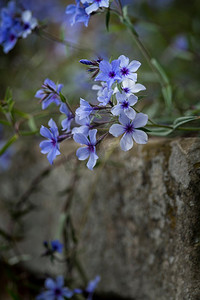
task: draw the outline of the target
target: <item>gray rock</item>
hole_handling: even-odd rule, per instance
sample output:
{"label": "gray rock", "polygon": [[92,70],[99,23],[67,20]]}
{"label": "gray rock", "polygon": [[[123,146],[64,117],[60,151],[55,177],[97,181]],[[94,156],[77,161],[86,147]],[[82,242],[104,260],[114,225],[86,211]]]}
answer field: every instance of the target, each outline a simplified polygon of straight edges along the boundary
{"label": "gray rock", "polygon": [[[99,288],[99,293],[110,293],[130,299],[143,300],[195,300],[200,299],[200,140],[196,138],[171,139],[153,139],[145,146],[135,145],[131,151],[125,152],[119,150],[115,143],[108,142],[102,151],[101,160],[97,168],[92,172],[85,168],[85,162],[78,165],[76,159],[68,158],[66,162],[57,167],[53,167],[52,171],[41,178],[41,182],[37,183],[37,188],[28,196],[28,201],[37,207],[23,218],[23,227],[25,239],[18,244],[21,253],[30,255],[31,259],[24,264],[26,268],[41,273],[47,272],[55,275],[64,271],[65,266],[61,264],[52,267],[44,258],[39,257],[42,250],[42,241],[48,239],[59,238],[63,227],[64,211],[70,212],[79,242],[76,246],[81,261],[89,279],[100,273],[102,279]],[[4,211],[8,214],[5,203],[14,197],[19,198],[28,187],[37,173],[47,165],[44,157],[40,156],[30,160],[28,170],[22,167],[17,179],[11,178],[9,182],[7,177],[3,176],[0,181],[0,188],[4,205]],[[1,225],[8,231],[13,228],[12,221],[1,217]],[[74,145],[68,145],[68,153],[74,149]],[[69,249],[73,249],[73,243],[69,242]],[[13,253],[8,253],[8,259],[12,258]],[[68,209],[64,206],[68,202]]]}

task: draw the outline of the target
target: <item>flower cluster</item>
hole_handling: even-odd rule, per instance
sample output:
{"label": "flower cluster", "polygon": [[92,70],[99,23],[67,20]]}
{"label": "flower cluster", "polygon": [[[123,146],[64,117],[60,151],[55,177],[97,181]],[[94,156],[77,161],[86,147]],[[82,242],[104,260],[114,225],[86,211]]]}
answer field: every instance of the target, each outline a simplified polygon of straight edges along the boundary
{"label": "flower cluster", "polygon": [[32,15],[31,11],[27,10],[23,10],[16,5],[15,1],[10,1],[7,6],[8,7],[4,7],[1,11],[0,33],[0,43],[3,47],[3,52],[7,53],[14,47],[19,37],[20,38],[26,38],[37,25],[37,21],[36,19],[32,17]]}
{"label": "flower cluster", "polygon": [[96,11],[100,8],[104,8],[102,7],[108,8],[109,6],[109,0],[76,0],[76,4],[72,4],[68,5],[66,9],[66,13],[67,15],[71,15],[70,20],[71,27],[72,26],[76,23],[82,22],[87,27],[88,25],[91,13],[95,12]]}
{"label": "flower cluster", "polygon": [[[81,98],[80,105],[76,110],[74,114],[67,103],[62,102],[64,97],[59,93],[61,85],[56,86],[52,81],[46,79],[42,89],[36,93],[36,97],[40,97],[44,108],[46,108],[49,104],[54,102],[56,105],[60,105],[60,112],[65,114],[66,118],[62,122],[62,129],[65,133],[60,136],[56,125],[52,118],[49,122],[50,130],[42,126],[40,131],[41,135],[47,138],[47,141],[40,142],[41,152],[47,155],[48,160],[52,164],[56,156],[60,154],[59,147],[59,143],[64,140],[73,137],[74,141],[80,145],[76,153],[79,160],[84,160],[88,159],[87,165],[88,169],[92,170],[96,164],[98,157],[96,150],[97,146],[105,137],[109,133],[115,137],[123,136],[120,141],[120,146],[123,151],[129,151],[133,146],[134,142],[141,144],[147,143],[148,138],[146,132],[142,129],[148,123],[148,115],[141,113],[137,113],[133,107],[138,101],[138,97],[134,94],[146,89],[142,84],[137,83],[137,71],[140,66],[140,62],[134,60],[130,62],[128,57],[121,55],[119,58],[110,62],[101,59],[89,61],[83,58],[80,62],[89,66],[89,71],[95,74],[95,81],[100,81],[100,85],[94,84],[92,89],[97,91],[97,105],[91,104],[87,101]],[[97,130],[99,128],[106,133],[99,136]]]}
{"label": "flower cluster", "polygon": [[86,295],[87,299],[88,300],[92,300],[94,292],[100,280],[100,276],[96,276],[96,278],[95,279],[90,281],[87,286],[86,289],[82,290],[83,289],[77,289],[71,290],[67,287],[64,287],[64,280],[63,276],[59,276],[54,280],[48,277],[45,281],[45,286],[46,290],[36,297],[36,300],[51,300],[49,299],[56,300],[63,300],[67,298],[71,298],[76,294],[81,294]]}

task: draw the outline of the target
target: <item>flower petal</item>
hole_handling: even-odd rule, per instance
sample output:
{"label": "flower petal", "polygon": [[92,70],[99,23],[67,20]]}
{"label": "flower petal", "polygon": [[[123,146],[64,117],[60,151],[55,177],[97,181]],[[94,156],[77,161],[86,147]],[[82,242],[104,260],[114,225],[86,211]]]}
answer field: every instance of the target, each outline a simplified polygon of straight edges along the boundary
{"label": "flower petal", "polygon": [[124,109],[124,112],[129,119],[133,120],[135,118],[136,114],[135,110],[133,108],[129,107],[130,108]]}
{"label": "flower petal", "polygon": [[130,62],[132,63],[129,64],[129,70],[132,72],[136,72],[141,65],[142,64],[138,61],[134,60]]}
{"label": "flower petal", "polygon": [[131,106],[135,105],[137,103],[138,97],[134,95],[130,95],[132,96],[129,96],[128,101],[130,105]]}
{"label": "flower petal", "polygon": [[109,132],[109,133],[116,137],[117,137],[123,134],[125,131],[123,126],[119,124],[114,124],[110,127]]}
{"label": "flower petal", "polygon": [[54,289],[56,285],[53,279],[49,278],[48,277],[45,281],[45,287],[48,289]]}
{"label": "flower petal", "polygon": [[148,140],[148,136],[147,135],[144,131],[135,129],[133,133],[132,132],[132,136],[136,143],[141,144],[146,144]]}
{"label": "flower petal", "polygon": [[90,153],[88,147],[82,147],[78,149],[77,148],[76,155],[77,156],[79,160],[83,160],[87,159]]}
{"label": "flower petal", "polygon": [[91,143],[91,144],[95,146],[96,142],[96,139],[97,129],[93,129],[89,131],[89,136]]}
{"label": "flower petal", "polygon": [[118,59],[120,60],[120,66],[121,68],[126,67],[128,66],[129,62],[129,58],[123,55],[121,55],[121,57],[120,55]]}
{"label": "flower petal", "polygon": [[147,115],[142,113],[138,113],[133,121],[133,126],[134,128],[138,128],[142,127],[146,125],[148,121],[148,117]]}
{"label": "flower petal", "polygon": [[121,139],[120,142],[121,149],[124,151],[126,151],[130,150],[133,146],[133,140],[131,134],[127,133],[125,133]]}
{"label": "flower petal", "polygon": [[96,160],[97,162],[98,157],[95,152],[91,152],[93,153],[90,153],[90,155],[87,165],[88,169],[93,170],[93,168],[96,164]]}
{"label": "flower petal", "polygon": [[75,133],[73,136],[74,141],[77,143],[82,144],[80,145],[86,144],[84,145],[89,145],[89,141],[87,137],[84,135],[80,133]]}
{"label": "flower petal", "polygon": [[42,125],[40,130],[40,134],[44,137],[50,139],[52,139],[52,134],[49,129],[45,127]]}

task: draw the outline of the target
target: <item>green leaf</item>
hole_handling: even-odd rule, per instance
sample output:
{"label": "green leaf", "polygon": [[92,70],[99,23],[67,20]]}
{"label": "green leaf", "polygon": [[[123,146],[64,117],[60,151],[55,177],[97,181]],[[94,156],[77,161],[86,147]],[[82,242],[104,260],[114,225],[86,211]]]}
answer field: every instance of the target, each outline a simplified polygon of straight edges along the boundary
{"label": "green leaf", "polygon": [[30,117],[28,121],[28,123],[29,127],[32,132],[37,132],[38,131],[35,121],[33,117]]}
{"label": "green leaf", "polygon": [[15,135],[10,138],[7,142],[0,150],[0,157],[14,142],[18,139],[18,135],[15,134]]}
{"label": "green leaf", "polygon": [[110,9],[108,8],[106,15],[106,27],[107,31],[109,31],[109,27],[110,17]]}
{"label": "green leaf", "polygon": [[137,37],[138,37],[138,35],[134,27],[134,26],[131,21],[129,17],[127,16],[129,15],[122,17],[120,17],[122,23],[128,28],[129,28],[130,31]]}
{"label": "green leaf", "polygon": [[62,93],[61,92],[59,93],[61,101],[64,103],[66,103],[66,99]]}
{"label": "green leaf", "polygon": [[172,88],[169,81],[168,77],[164,70],[161,66],[156,59],[152,58],[151,61],[152,65],[155,67],[159,74],[162,80],[162,91],[165,102],[167,107],[170,108],[171,108],[172,100]]}

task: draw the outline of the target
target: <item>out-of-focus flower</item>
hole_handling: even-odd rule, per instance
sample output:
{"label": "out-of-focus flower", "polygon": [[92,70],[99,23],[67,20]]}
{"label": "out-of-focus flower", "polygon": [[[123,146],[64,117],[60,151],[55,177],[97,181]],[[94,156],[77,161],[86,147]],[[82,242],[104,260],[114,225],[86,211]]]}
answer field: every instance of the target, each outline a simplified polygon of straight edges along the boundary
{"label": "out-of-focus flower", "polygon": [[146,125],[148,120],[148,116],[147,115],[142,113],[137,113],[134,119],[135,120],[130,120],[125,114],[121,114],[119,118],[119,122],[122,124],[114,124],[110,127],[109,132],[111,134],[116,137],[117,137],[123,134],[123,136],[120,141],[121,150],[126,151],[130,150],[133,146],[133,139],[136,143],[141,144],[146,144],[148,139],[147,135],[144,131],[136,129]]}
{"label": "out-of-focus flower", "polygon": [[59,240],[52,240],[51,243],[51,250],[54,252],[62,253],[63,245]]}
{"label": "out-of-focus flower", "polygon": [[76,114],[79,118],[81,120],[87,117],[94,111],[94,107],[91,106],[88,102],[81,98],[80,101],[80,107],[76,109]]}
{"label": "out-of-focus flower", "polygon": [[61,104],[60,96],[59,93],[60,93],[63,86],[62,84],[58,84],[58,86],[51,80],[47,78],[46,80],[45,78],[44,84],[43,84],[41,89],[36,92],[35,97],[41,99],[42,105],[42,109],[46,109],[51,103],[55,103],[57,106]]}
{"label": "out-of-focus flower", "polygon": [[58,139],[59,135],[58,129],[56,123],[52,120],[54,119],[50,119],[50,120],[48,123],[50,129],[47,128],[43,126],[41,126],[40,133],[43,137],[47,138],[47,141],[43,141],[40,143],[41,153],[46,154],[48,153],[47,158],[49,160],[50,164],[53,164],[53,160],[57,157],[56,156],[60,154],[59,147]]}
{"label": "out-of-focus flower", "polygon": [[85,9],[89,6],[86,4],[85,4],[82,6],[81,7],[80,0],[76,0],[76,5],[72,4],[68,5],[65,12],[67,15],[71,15],[70,20],[71,27],[72,26],[77,23],[82,22],[83,22],[86,27],[87,27],[89,22],[90,16],[86,13]]}
{"label": "out-of-focus flower", "polygon": [[[0,172],[8,170],[10,168],[12,160],[11,160],[14,153],[15,152],[13,146],[9,147],[0,157]],[[4,141],[0,141],[0,150],[5,144],[5,142]]]}
{"label": "out-of-focus flower", "polygon": [[7,6],[7,7],[2,8],[1,12],[0,33],[0,44],[2,44],[4,53],[7,53],[14,47],[19,37],[20,38],[26,38],[38,24],[36,19],[32,17],[32,15],[31,11],[27,10],[23,10],[17,6],[15,1],[10,1]]}
{"label": "out-of-focus flower", "polygon": [[74,116],[71,111],[70,111],[65,103],[62,103],[60,107],[60,112],[65,114],[66,116],[66,118],[62,121],[61,125],[62,123],[62,126],[63,130],[67,132],[67,133],[71,131],[71,123],[74,118]]}
{"label": "out-of-focus flower", "polygon": [[91,300],[93,299],[93,295],[96,288],[100,280],[100,276],[96,276],[95,279],[91,280],[88,284],[87,288],[86,289],[87,294],[88,292],[88,296],[87,300]]}
{"label": "out-of-focus flower", "polygon": [[96,153],[96,142],[97,144],[96,137],[97,129],[94,129],[89,131],[89,139],[83,134],[79,133],[75,133],[73,136],[74,141],[82,145],[86,145],[86,147],[83,147],[79,148],[76,152],[76,154],[79,160],[84,160],[88,158],[89,157],[87,164],[88,169],[93,170],[93,168],[95,165],[98,158],[97,154]]}
{"label": "out-of-focus flower", "polygon": [[177,35],[173,41],[172,46],[174,48],[178,50],[184,51],[188,50],[188,42],[187,37],[183,34],[179,34],[181,35]]}
{"label": "out-of-focus flower", "polygon": [[45,281],[45,288],[48,290],[41,293],[41,294],[36,297],[36,300],[63,300],[66,298],[70,298],[73,296],[73,292],[69,289],[70,288],[64,287],[64,280],[63,276],[58,276],[55,281],[53,279],[49,278],[48,277]]}
{"label": "out-of-focus flower", "polygon": [[88,15],[102,7],[107,7],[105,8],[109,7],[109,0],[82,0],[80,1],[84,4],[92,4],[87,8],[85,9],[87,10],[85,10]]}

